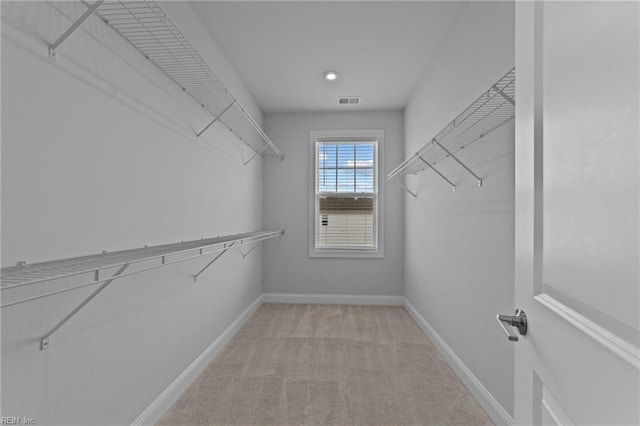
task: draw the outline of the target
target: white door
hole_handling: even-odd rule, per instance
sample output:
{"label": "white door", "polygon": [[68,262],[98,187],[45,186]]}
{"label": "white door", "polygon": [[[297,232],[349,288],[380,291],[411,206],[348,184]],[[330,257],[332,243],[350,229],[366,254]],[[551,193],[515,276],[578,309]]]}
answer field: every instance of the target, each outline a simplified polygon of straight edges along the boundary
{"label": "white door", "polygon": [[518,424],[595,424],[599,425],[640,424],[640,278],[639,274],[640,202],[639,168],[640,164],[640,3],[636,2],[516,2],[516,61],[517,83],[516,128],[516,278],[515,307],[523,309],[528,319],[528,333],[515,344],[515,419]]}

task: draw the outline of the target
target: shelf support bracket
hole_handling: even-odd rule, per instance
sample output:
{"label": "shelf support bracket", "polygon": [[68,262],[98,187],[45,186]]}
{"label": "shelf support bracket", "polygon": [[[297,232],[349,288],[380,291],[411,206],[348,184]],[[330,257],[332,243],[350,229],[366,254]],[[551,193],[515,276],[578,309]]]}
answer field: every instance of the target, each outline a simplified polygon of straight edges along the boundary
{"label": "shelf support bracket", "polygon": [[452,182],[439,171],[431,164],[427,161],[422,158],[422,155],[417,157],[421,160],[429,167],[434,171],[443,179],[449,183],[452,187],[452,189],[455,193],[456,188],[455,184]]}
{"label": "shelf support bracket", "polygon": [[435,141],[436,144],[452,158],[457,162],[466,170],[477,179],[478,185],[480,188],[482,185],[482,179],[478,176],[470,169],[460,160],[455,156],[439,142]]}
{"label": "shelf support bracket", "polygon": [[412,192],[410,189],[409,189],[403,184],[397,181],[396,182],[397,184],[407,192],[415,199],[417,199],[417,193]]}
{"label": "shelf support bracket", "polygon": [[235,100],[231,103],[220,112],[203,130],[196,134],[196,140],[198,140],[202,134],[212,126],[215,122],[219,120],[222,115],[233,106],[236,102]]}
{"label": "shelf support bracket", "polygon": [[235,243],[236,242],[233,242],[227,246],[225,244],[225,249],[221,252],[211,261],[201,270],[196,274],[194,276],[194,282],[196,282],[198,277],[216,261],[230,249]]}
{"label": "shelf support bracket", "polygon": [[241,254],[243,258],[243,260],[253,251],[257,248],[257,245],[255,245],[249,250],[245,253],[242,252],[242,250],[241,250]]}
{"label": "shelf support bracket", "polygon": [[53,334],[77,313],[87,304],[102,291],[116,279],[123,271],[129,267],[128,263],[119,268],[117,272],[112,276],[112,278],[106,281],[82,302],[72,311],[66,316],[55,326],[51,330],[41,337],[40,349],[43,350],[47,349],[49,346],[49,337]]}
{"label": "shelf support bracket", "polygon": [[72,24],[56,41],[49,46],[49,55],[51,59],[56,60],[56,49],[92,14],[102,4],[104,0],[98,0],[85,11],[83,15]]}
{"label": "shelf support bracket", "polygon": [[243,163],[243,165],[247,165],[255,158],[263,152],[265,151],[268,146],[269,145],[266,145],[261,148],[263,149],[258,150],[254,150],[255,152],[247,161]]}
{"label": "shelf support bracket", "polygon": [[505,94],[503,90],[499,89],[496,86],[496,89],[498,93],[499,94],[510,103],[515,106],[515,100],[506,94]]}

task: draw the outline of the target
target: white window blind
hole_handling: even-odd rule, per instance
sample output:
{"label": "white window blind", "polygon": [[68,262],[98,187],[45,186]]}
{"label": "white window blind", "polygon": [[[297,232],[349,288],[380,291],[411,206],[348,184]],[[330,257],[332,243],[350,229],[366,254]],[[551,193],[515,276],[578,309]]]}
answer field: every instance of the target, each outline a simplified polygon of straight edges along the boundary
{"label": "white window blind", "polygon": [[325,138],[316,141],[316,172],[315,247],[321,249],[348,249],[371,250],[377,247],[376,215],[377,209],[377,141],[369,139],[361,140],[333,140]]}

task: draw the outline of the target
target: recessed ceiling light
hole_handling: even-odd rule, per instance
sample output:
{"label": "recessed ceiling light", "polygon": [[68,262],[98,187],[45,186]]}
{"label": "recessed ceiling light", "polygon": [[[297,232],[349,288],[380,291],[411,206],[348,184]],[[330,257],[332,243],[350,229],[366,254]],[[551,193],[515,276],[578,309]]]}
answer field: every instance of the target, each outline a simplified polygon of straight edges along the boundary
{"label": "recessed ceiling light", "polygon": [[329,70],[331,71],[326,71],[324,74],[325,79],[332,81],[337,79],[337,75],[336,71]]}

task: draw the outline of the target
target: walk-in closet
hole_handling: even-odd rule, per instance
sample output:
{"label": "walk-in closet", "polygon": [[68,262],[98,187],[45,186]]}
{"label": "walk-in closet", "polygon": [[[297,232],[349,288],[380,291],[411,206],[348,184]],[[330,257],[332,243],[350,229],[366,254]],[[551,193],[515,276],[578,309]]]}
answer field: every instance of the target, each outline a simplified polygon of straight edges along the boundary
{"label": "walk-in closet", "polygon": [[326,1],[4,0],[0,2],[0,120],[0,239],[0,423],[18,425],[543,425],[638,425],[640,416],[640,1]]}

